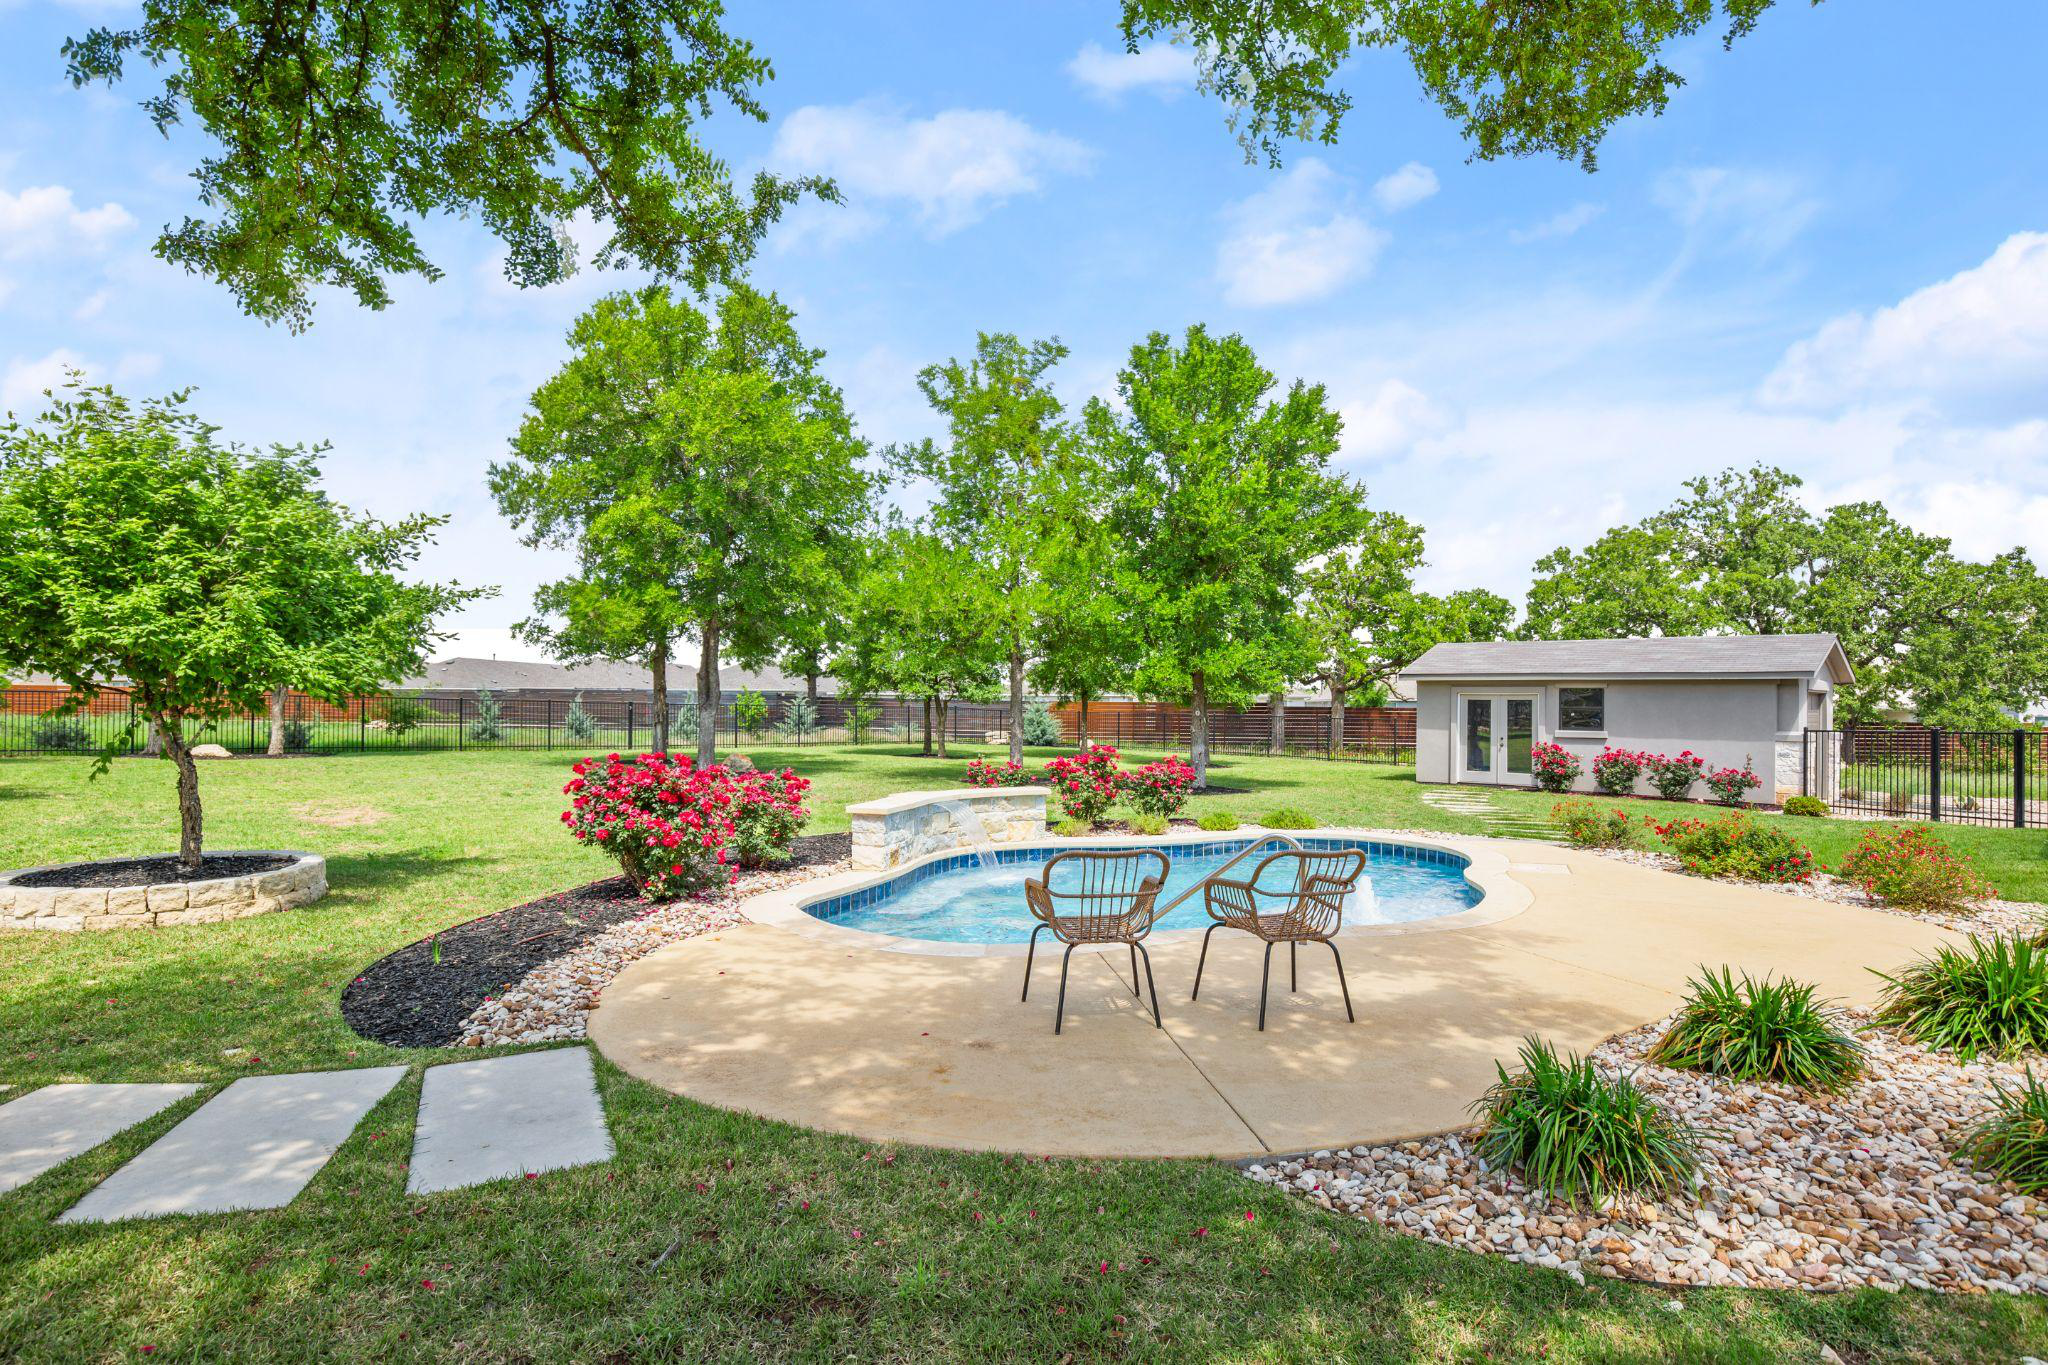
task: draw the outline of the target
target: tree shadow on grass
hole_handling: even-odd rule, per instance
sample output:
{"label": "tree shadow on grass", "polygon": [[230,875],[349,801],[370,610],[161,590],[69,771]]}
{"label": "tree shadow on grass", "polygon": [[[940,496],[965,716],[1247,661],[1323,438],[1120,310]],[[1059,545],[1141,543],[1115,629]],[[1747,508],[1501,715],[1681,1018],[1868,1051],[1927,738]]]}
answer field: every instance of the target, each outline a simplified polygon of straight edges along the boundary
{"label": "tree shadow on grass", "polygon": [[493,861],[479,855],[396,851],[366,851],[357,853],[327,855],[327,875],[331,890],[342,892],[381,892],[404,888],[441,877],[461,867]]}

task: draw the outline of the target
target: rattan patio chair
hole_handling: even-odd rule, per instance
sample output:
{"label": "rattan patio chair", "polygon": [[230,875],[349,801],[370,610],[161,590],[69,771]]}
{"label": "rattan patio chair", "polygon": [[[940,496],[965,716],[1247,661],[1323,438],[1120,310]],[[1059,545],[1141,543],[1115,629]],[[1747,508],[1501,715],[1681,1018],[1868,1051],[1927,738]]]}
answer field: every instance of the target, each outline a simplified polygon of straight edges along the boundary
{"label": "rattan patio chair", "polygon": [[[1247,880],[1213,879],[1205,885],[1205,904],[1213,922],[1205,932],[1191,999],[1197,998],[1210,937],[1219,928],[1239,929],[1265,941],[1258,1028],[1264,1031],[1272,949],[1281,942],[1290,948],[1290,993],[1298,987],[1297,949],[1300,942],[1321,942],[1331,948],[1349,1021],[1356,1022],[1340,955],[1334,940],[1341,927],[1343,903],[1355,889],[1368,861],[1362,851],[1348,849],[1331,851],[1287,850],[1268,855]],[[1262,912],[1262,899],[1275,907]]]}
{"label": "rattan patio chair", "polygon": [[1056,940],[1066,944],[1055,1023],[1056,1036],[1062,1030],[1068,967],[1074,949],[1085,944],[1127,944],[1131,951],[1133,993],[1137,994],[1138,957],[1144,955],[1145,983],[1151,990],[1155,1026],[1163,1026],[1148,954],[1142,942],[1156,918],[1154,904],[1171,864],[1165,854],[1153,849],[1074,850],[1057,854],[1025,886],[1027,905],[1039,923],[1032,931],[1021,1000],[1027,1000],[1038,934],[1050,930]]}

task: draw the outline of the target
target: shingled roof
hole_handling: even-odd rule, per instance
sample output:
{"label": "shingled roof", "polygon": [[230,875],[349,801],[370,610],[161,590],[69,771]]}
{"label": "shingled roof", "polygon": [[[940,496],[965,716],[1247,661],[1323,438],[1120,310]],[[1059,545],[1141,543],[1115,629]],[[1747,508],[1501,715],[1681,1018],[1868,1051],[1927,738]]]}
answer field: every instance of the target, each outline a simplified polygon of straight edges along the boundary
{"label": "shingled roof", "polygon": [[1448,643],[1435,645],[1400,674],[1412,680],[1550,679],[1763,678],[1808,678],[1823,674],[1839,684],[1853,680],[1853,673],[1835,635],[1805,634]]}

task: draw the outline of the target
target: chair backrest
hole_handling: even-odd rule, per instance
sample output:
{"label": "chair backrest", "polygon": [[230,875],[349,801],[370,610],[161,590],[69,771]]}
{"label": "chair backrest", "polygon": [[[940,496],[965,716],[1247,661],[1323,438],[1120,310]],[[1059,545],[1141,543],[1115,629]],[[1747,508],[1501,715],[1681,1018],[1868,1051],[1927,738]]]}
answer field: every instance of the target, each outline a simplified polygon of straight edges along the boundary
{"label": "chair backrest", "polygon": [[1166,855],[1155,849],[1073,850],[1057,854],[1045,864],[1036,878],[1026,879],[1026,901],[1035,917],[1054,926],[1056,934],[1064,927],[1089,936],[1111,931],[1141,933],[1150,927],[1154,904],[1171,864]]}
{"label": "chair backrest", "polygon": [[1364,852],[1354,849],[1326,850],[1289,849],[1273,853],[1261,861],[1249,882],[1264,892],[1288,897],[1282,911],[1284,932],[1325,934],[1335,932],[1340,925],[1344,901],[1352,894],[1368,863]]}

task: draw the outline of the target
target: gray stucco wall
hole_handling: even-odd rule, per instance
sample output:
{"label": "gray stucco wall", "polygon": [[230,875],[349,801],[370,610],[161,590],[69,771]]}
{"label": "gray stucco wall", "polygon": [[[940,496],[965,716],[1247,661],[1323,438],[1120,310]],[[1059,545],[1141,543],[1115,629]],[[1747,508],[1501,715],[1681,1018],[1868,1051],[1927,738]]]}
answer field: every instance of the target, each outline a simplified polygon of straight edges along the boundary
{"label": "gray stucco wall", "polygon": [[[1476,683],[1420,682],[1417,688],[1417,777],[1424,782],[1459,781],[1457,699],[1461,692],[1516,692],[1538,694],[1537,742],[1560,744],[1580,757],[1583,770],[1575,789],[1592,793],[1591,760],[1606,746],[1674,755],[1688,749],[1703,759],[1707,769],[1748,766],[1763,779],[1763,786],[1749,794],[1750,802],[1767,805],[1797,786],[1797,744],[1789,740],[1781,750],[1780,735],[1796,736],[1803,727],[1807,686],[1767,680],[1663,681]],[[1599,736],[1557,733],[1559,687],[1601,685],[1606,688],[1606,730]],[[1693,788],[1695,798],[1709,795],[1703,785]],[[1648,784],[1639,783],[1637,791],[1648,794]]]}

